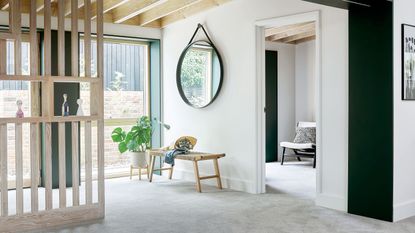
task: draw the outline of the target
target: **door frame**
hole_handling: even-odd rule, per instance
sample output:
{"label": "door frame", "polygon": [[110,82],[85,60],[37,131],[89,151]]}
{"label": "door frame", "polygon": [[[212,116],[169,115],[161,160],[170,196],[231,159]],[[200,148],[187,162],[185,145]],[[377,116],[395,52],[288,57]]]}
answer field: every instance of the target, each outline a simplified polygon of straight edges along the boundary
{"label": "door frame", "polygon": [[322,189],[321,185],[322,181],[322,158],[321,153],[323,144],[322,143],[322,96],[321,92],[322,88],[321,67],[322,62],[321,55],[321,15],[320,11],[314,11],[310,12],[296,14],[261,20],[255,22],[255,39],[256,71],[256,125],[257,150],[255,175],[256,193],[266,193],[265,172],[266,168],[265,160],[266,152],[265,115],[264,111],[265,103],[265,34],[265,28],[275,27],[312,21],[316,22],[316,41],[315,45],[316,50],[315,69],[315,81],[316,121],[317,126],[316,131],[316,155],[317,159],[316,170],[316,190],[317,196],[322,193]]}

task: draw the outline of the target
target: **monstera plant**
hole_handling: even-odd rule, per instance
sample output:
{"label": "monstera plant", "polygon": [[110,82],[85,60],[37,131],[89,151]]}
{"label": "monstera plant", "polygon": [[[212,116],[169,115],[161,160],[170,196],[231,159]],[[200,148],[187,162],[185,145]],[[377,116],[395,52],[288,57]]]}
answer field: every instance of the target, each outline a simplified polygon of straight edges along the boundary
{"label": "monstera plant", "polygon": [[138,119],[136,125],[133,126],[130,131],[126,132],[123,129],[119,127],[113,130],[111,137],[114,142],[118,143],[118,149],[120,153],[124,153],[128,151],[129,153],[131,165],[134,167],[139,167],[143,168],[147,167],[147,161],[145,151],[151,148],[152,124],[150,118],[146,116],[142,116],[142,117]]}

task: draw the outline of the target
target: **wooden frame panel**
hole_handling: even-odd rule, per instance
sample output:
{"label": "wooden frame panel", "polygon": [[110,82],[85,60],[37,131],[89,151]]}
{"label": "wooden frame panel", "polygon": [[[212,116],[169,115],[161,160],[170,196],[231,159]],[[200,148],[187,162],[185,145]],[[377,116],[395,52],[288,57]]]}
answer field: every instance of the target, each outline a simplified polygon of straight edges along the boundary
{"label": "wooden frame panel", "polygon": [[[68,11],[68,1],[58,0],[58,76],[51,76],[51,23],[52,7],[51,0],[36,0],[24,1],[25,5],[30,3],[30,33],[29,38],[31,47],[30,70],[30,76],[21,74],[21,17],[20,6],[23,1],[15,0],[9,5],[11,28],[9,33],[0,33],[0,80],[30,81],[32,86],[32,96],[42,96],[42,113],[40,113],[40,101],[32,105],[33,116],[24,118],[8,118],[0,116],[0,206],[0,232],[38,230],[47,227],[53,227],[84,222],[104,217],[105,196],[104,191],[104,153],[103,149],[104,141],[103,102],[103,32],[104,12],[103,1],[96,1],[93,5],[90,0],[71,0],[71,18],[72,32],[71,36],[72,52],[72,68],[70,77],[65,77],[65,17]],[[54,116],[54,82],[89,82],[91,86],[91,96],[93,100],[92,114],[88,116]],[[16,172],[16,215],[9,216],[7,168],[7,124],[15,124]],[[23,124],[30,125],[31,206],[31,213],[24,213],[23,202]],[[53,202],[52,179],[52,123],[58,123],[59,163],[59,208],[54,209]],[[79,128],[80,122],[85,122],[86,158],[86,204],[80,206],[79,185]],[[71,123],[73,196],[72,206],[68,207],[66,192],[66,125],[69,121]],[[85,77],[79,77],[78,60],[78,9],[80,4],[84,5],[85,41]],[[38,187],[39,183],[40,127],[41,123],[44,128],[45,170],[45,210],[39,210],[39,196]],[[98,159],[98,203],[93,203],[92,172],[92,121],[97,121]],[[38,63],[37,12],[43,8],[44,18],[44,74],[39,76]],[[98,65],[96,78],[91,77],[91,10],[96,11]],[[7,75],[6,69],[6,40],[15,40],[15,75]],[[42,85],[42,93],[38,91]],[[91,9],[92,4],[96,9]]]}
{"label": "wooden frame panel", "polygon": [[8,181],[7,183],[8,177],[7,152],[8,151],[7,132],[7,124],[1,124],[0,127],[0,146],[1,144],[0,151],[0,177],[1,181],[0,185],[1,199],[1,216],[3,217],[8,216]]}
{"label": "wooden frame panel", "polygon": [[23,150],[22,152],[23,146],[23,135],[22,124],[20,123],[16,123],[15,126],[15,157],[16,179],[16,214],[18,215],[22,215],[24,210],[23,205]]}
{"label": "wooden frame panel", "polygon": [[66,207],[66,147],[65,126],[66,122],[60,122],[62,123],[58,123],[58,128],[59,156],[59,208],[63,208]]}
{"label": "wooden frame panel", "polygon": [[34,213],[38,212],[39,205],[38,202],[38,192],[39,170],[39,154],[40,150],[39,129],[39,124],[37,123],[31,123],[30,126],[30,138],[31,144],[30,142],[31,147],[30,152],[31,150],[31,158],[30,156],[31,162],[31,212]]}

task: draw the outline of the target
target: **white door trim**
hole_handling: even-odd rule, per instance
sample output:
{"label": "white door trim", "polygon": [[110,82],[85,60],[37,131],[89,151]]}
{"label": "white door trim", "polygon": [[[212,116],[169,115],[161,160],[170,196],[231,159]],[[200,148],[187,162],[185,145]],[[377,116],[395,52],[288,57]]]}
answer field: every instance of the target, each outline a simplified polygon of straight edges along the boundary
{"label": "white door trim", "polygon": [[255,22],[256,40],[256,107],[257,111],[256,118],[257,149],[255,183],[256,181],[256,193],[265,193],[265,130],[265,115],[264,111],[265,105],[265,28],[275,27],[312,21],[316,21],[316,57],[315,72],[316,82],[315,91],[317,132],[316,133],[317,145],[316,184],[316,188],[317,196],[322,193],[321,182],[322,184],[322,174],[321,170],[322,158],[321,154],[322,148],[322,93],[321,95],[322,86],[321,69],[322,71],[321,46],[321,26],[320,11],[315,11],[311,12],[303,13],[298,14],[262,20]]}

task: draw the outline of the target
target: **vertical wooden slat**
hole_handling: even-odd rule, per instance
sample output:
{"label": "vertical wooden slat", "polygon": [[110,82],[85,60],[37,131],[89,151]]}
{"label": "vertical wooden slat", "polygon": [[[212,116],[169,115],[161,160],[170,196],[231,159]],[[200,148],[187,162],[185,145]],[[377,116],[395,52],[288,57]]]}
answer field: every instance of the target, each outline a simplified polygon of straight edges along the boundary
{"label": "vertical wooden slat", "polygon": [[7,52],[6,54],[7,48],[7,44],[6,40],[1,40],[0,38],[0,51],[4,51],[5,52],[0,52],[0,75],[6,75],[7,73]]}
{"label": "vertical wooden slat", "polygon": [[[78,137],[79,131],[79,122],[72,122],[72,184],[73,206],[79,206],[79,179],[80,181],[79,172],[80,172],[79,165],[79,135]],[[72,76],[79,76],[79,72],[78,68],[79,64],[79,59],[78,24],[78,0],[71,0],[71,43],[72,49],[71,47]]]}
{"label": "vertical wooden slat", "polygon": [[91,0],[84,0],[84,58],[85,76],[87,77],[91,77]]}
{"label": "vertical wooden slat", "polygon": [[44,0],[44,61],[45,70],[44,72],[46,76],[51,75],[51,1],[49,0]]}
{"label": "vertical wooden slat", "polygon": [[7,140],[7,124],[1,124],[0,127],[0,175],[1,181],[0,185],[1,197],[1,216],[6,217],[4,216],[8,216],[8,175],[7,154],[8,149]]}
{"label": "vertical wooden slat", "polygon": [[38,68],[39,64],[38,59],[39,54],[38,49],[38,44],[37,23],[37,19],[36,4],[37,0],[31,0],[30,17],[30,72],[32,76],[38,75]]}
{"label": "vertical wooden slat", "polygon": [[86,121],[85,124],[85,186],[86,192],[85,190],[86,196],[86,204],[92,204],[92,149],[91,144],[92,146],[91,127],[91,121]]}
{"label": "vertical wooden slat", "polygon": [[[44,75],[47,76],[51,75],[51,0],[44,0],[44,58]],[[42,82],[42,117],[49,117],[53,115],[53,107],[54,102],[53,89],[53,82]]]}
{"label": "vertical wooden slat", "polygon": [[65,76],[65,0],[58,0],[58,74],[61,76]]}
{"label": "vertical wooden slat", "polygon": [[72,0],[71,5],[71,47],[72,45],[71,51],[72,57],[71,55],[72,63],[71,67],[72,69],[72,76],[77,77],[79,74],[78,68],[79,64],[79,60],[78,59],[79,55],[78,34],[78,0]]}
{"label": "vertical wooden slat", "polygon": [[73,187],[72,185],[73,197],[73,206],[79,206],[79,154],[79,135],[78,137],[79,131],[79,123],[77,122],[72,122],[72,181]]}
{"label": "vertical wooden slat", "polygon": [[31,158],[30,156],[31,170],[31,209],[32,213],[38,212],[38,190],[39,168],[39,124],[37,123],[31,123],[30,126],[30,152]]}
{"label": "vertical wooden slat", "polygon": [[14,53],[15,74],[17,75],[21,75],[22,71],[21,60],[21,0],[12,0],[14,1],[10,1],[10,20],[11,32],[14,36],[15,38],[14,49]]}
{"label": "vertical wooden slat", "polygon": [[[39,61],[38,63],[39,55],[38,45],[37,24],[37,11],[36,13],[37,5],[37,0],[31,0],[30,3],[30,60],[30,75],[34,76],[38,76],[38,71]],[[32,82],[30,87],[31,91],[31,116],[40,116],[40,83],[36,82]]]}
{"label": "vertical wooden slat", "polygon": [[65,129],[65,124],[67,124],[63,122],[58,124],[58,132],[59,152],[59,203],[59,207],[61,208],[65,208],[66,206],[66,150]]}
{"label": "vertical wooden slat", "polygon": [[22,215],[23,213],[23,149],[23,141],[22,143],[23,138],[22,125],[21,123],[17,123],[16,125],[15,123],[15,157],[16,179],[16,211],[17,215]]}
{"label": "vertical wooden slat", "polygon": [[[30,151],[31,157],[30,156],[31,162],[31,212],[34,213],[38,212],[39,208],[38,188],[39,176],[39,166],[40,142],[39,138],[40,136],[39,127],[39,123],[32,123],[30,127],[30,142],[31,147]],[[30,75],[34,76],[38,76],[38,69],[39,63],[38,59],[39,55],[38,46],[37,23],[37,0],[31,0],[30,3],[30,70]],[[40,116],[40,84],[36,82],[31,84],[31,112],[32,116]]]}
{"label": "vertical wooden slat", "polygon": [[104,157],[104,129],[103,110],[104,106],[103,101],[103,82],[104,60],[103,31],[103,1],[97,1],[97,50],[97,74],[100,81],[94,85],[96,86],[94,91],[96,91],[96,95],[95,99],[99,99],[97,113],[100,118],[98,121],[97,128],[98,152],[98,202],[103,208],[105,211],[105,190]]}
{"label": "vertical wooden slat", "polygon": [[52,182],[52,140],[51,123],[45,123],[45,204],[46,210],[49,210],[53,208],[53,203]]}

